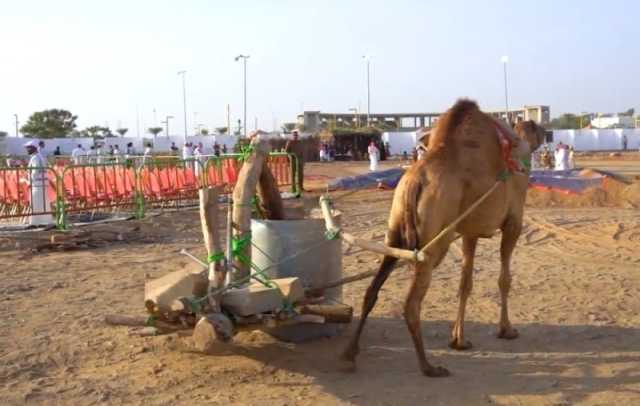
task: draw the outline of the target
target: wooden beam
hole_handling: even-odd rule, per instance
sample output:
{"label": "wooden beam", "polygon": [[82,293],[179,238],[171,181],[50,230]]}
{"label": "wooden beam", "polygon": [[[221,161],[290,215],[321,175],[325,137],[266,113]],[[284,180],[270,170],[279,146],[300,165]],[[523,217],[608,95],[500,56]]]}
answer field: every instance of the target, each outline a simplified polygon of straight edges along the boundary
{"label": "wooden beam", "polygon": [[[202,228],[204,242],[208,256],[214,255],[223,251],[220,242],[220,237],[218,232],[219,226],[219,209],[218,205],[219,187],[210,187],[199,190],[200,219]],[[223,267],[224,260],[219,260],[209,264],[208,276],[209,288],[219,288],[223,286],[225,273]]]}
{"label": "wooden beam", "polygon": [[325,224],[327,231],[337,234],[346,242],[366,250],[384,255],[415,262],[422,262],[426,260],[426,254],[408,250],[390,247],[384,244],[375,243],[358,238],[350,234],[340,230],[333,219],[329,205],[329,199],[323,195],[320,199],[320,205],[323,216],[325,220]]}

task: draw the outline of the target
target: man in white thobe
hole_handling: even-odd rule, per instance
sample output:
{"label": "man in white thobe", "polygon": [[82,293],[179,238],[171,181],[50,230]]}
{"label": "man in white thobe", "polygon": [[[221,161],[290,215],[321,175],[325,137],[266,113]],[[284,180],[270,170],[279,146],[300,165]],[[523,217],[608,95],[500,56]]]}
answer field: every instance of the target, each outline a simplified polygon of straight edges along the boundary
{"label": "man in white thobe", "polygon": [[561,142],[558,145],[554,155],[555,161],[555,170],[566,170],[570,169],[569,166],[569,152],[567,146]]}
{"label": "man in white thobe", "polygon": [[30,186],[30,194],[31,214],[29,217],[29,225],[48,225],[53,223],[53,216],[49,213],[46,214],[42,213],[51,211],[47,196],[47,186],[48,182],[47,175],[47,161],[42,155],[38,153],[38,145],[35,141],[30,141],[24,145],[30,158],[28,165],[29,173],[28,182]]}
{"label": "man in white thobe", "polygon": [[79,165],[82,161],[82,156],[86,155],[84,150],[80,144],[78,144],[77,147],[72,150],[71,156],[73,161],[75,165]]}
{"label": "man in white thobe", "polygon": [[370,171],[377,171],[378,167],[379,155],[379,151],[377,147],[373,141],[371,141],[368,148],[368,152],[370,163]]}

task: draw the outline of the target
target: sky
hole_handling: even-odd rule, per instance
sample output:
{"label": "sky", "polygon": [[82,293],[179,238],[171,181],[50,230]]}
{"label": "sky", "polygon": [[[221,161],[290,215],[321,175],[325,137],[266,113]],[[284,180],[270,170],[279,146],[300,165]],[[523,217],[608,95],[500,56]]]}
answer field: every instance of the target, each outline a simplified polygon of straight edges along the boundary
{"label": "sky", "polygon": [[211,128],[226,126],[226,109],[229,104],[232,124],[243,116],[243,64],[233,60],[239,54],[251,55],[247,62],[247,128],[272,129],[292,120],[302,111],[347,112],[351,107],[367,111],[366,66],[362,55],[370,55],[371,112],[441,112],[461,97],[472,97],[486,110],[499,110],[505,105],[502,56],[507,55],[509,106],[539,104],[550,105],[552,117],[567,112],[616,112],[639,106],[640,10],[640,1],[524,1],[407,1],[205,0],[16,1],[2,0],[0,31],[2,59],[0,66],[0,131],[15,132],[14,113],[23,124],[32,112],[50,108],[65,108],[78,116],[78,129],[93,125],[129,128],[129,134],[144,134],[148,127],[159,125],[170,114],[170,135],[184,134],[182,81],[177,71],[186,70],[187,127],[190,134],[198,124]]}

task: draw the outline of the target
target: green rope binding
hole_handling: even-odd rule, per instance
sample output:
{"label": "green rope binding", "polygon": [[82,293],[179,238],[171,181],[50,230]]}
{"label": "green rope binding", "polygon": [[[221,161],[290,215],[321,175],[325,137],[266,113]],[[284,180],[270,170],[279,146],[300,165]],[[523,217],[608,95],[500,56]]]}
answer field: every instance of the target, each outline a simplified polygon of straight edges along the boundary
{"label": "green rope binding", "polygon": [[337,239],[340,235],[341,230],[339,229],[335,230],[326,230],[325,233],[325,238],[328,240],[333,240]]}
{"label": "green rope binding", "polygon": [[156,321],[157,321],[157,317],[153,315],[150,315],[145,321],[145,326],[151,327],[155,327]]}
{"label": "green rope binding", "polygon": [[225,259],[225,255],[224,252],[219,252],[212,254],[207,257],[207,261],[209,264],[214,263],[216,263]]}

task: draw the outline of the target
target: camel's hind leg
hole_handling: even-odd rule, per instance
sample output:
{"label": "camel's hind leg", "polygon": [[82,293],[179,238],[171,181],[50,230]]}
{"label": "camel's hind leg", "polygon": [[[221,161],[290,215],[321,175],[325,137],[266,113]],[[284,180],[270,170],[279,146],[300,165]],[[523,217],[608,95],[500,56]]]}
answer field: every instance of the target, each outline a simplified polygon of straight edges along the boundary
{"label": "camel's hind leg", "polygon": [[464,325],[465,311],[467,300],[472,290],[473,282],[473,263],[478,239],[463,237],[463,257],[462,272],[459,289],[459,306],[457,318],[451,333],[451,340],[449,346],[454,349],[459,350],[464,350],[472,348],[471,341],[464,341]]}
{"label": "camel's hind leg", "polygon": [[509,339],[514,339],[518,337],[518,331],[511,326],[508,314],[508,297],[511,284],[510,264],[511,256],[521,232],[522,226],[522,220],[514,217],[509,217],[502,227],[502,237],[500,250],[501,258],[501,269],[498,282],[501,298],[501,309],[498,334],[498,338]]}
{"label": "camel's hind leg", "polygon": [[362,307],[361,315],[357,329],[343,353],[341,357],[342,361],[347,363],[346,367],[351,370],[355,369],[355,360],[359,350],[359,340],[368,316],[375,305],[378,297],[378,293],[390,274],[397,259],[392,257],[385,256],[375,277],[369,286],[366,292]]}
{"label": "camel's hind leg", "polygon": [[430,284],[432,275],[432,271],[439,263],[447,252],[448,244],[444,245],[439,245],[437,248],[426,262],[416,264],[414,278],[406,300],[404,311],[404,316],[410,333],[413,340],[420,367],[424,375],[431,377],[440,377],[449,376],[449,372],[446,368],[431,365],[427,360],[425,353],[424,345],[421,332],[421,322],[420,315],[422,302],[426,294]]}

